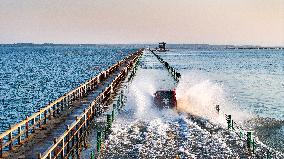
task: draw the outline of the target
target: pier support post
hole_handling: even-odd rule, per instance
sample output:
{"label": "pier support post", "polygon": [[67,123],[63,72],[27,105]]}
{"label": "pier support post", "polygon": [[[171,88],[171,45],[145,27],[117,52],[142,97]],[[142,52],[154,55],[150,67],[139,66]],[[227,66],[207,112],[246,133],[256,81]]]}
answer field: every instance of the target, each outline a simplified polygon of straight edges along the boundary
{"label": "pier support post", "polygon": [[269,149],[267,149],[266,158],[266,159],[270,159],[270,153]]}
{"label": "pier support post", "polygon": [[38,153],[38,159],[41,159],[41,155],[42,157],[41,153]]}
{"label": "pier support post", "polygon": [[45,110],[44,113],[44,124],[48,123],[47,122],[47,110]]}
{"label": "pier support post", "polygon": [[252,148],[253,154],[255,151],[256,145],[255,140],[253,137],[252,144]]}
{"label": "pier support post", "polygon": [[111,120],[112,118],[111,122],[115,121],[114,120],[115,115],[115,111],[116,110],[112,109]]}
{"label": "pier support post", "polygon": [[75,144],[75,130],[73,129],[71,130],[72,134],[72,148]]}
{"label": "pier support post", "polygon": [[[21,140],[21,135],[19,135],[18,139],[18,143],[20,146]],[[21,134],[21,126],[19,126],[18,129],[18,134]]]}
{"label": "pier support post", "polygon": [[101,131],[97,131],[97,152],[100,153],[101,147],[102,138],[102,134]]}
{"label": "pier support post", "polygon": [[107,131],[108,133],[110,129],[112,124],[112,115],[111,114],[107,114]]}
{"label": "pier support post", "polygon": [[[55,149],[54,150],[54,156],[57,156],[58,152],[57,151],[59,150]],[[53,138],[53,144],[56,144],[57,142],[57,138]]]}
{"label": "pier support post", "polygon": [[[80,146],[79,141],[80,143],[79,138],[79,132],[77,132],[76,137],[76,142],[77,140],[76,147],[76,151],[77,157],[78,159],[80,155],[79,152]],[[78,130],[78,129],[77,128],[77,130]]]}
{"label": "pier support post", "polygon": [[38,124],[39,128],[42,128],[42,120],[41,122],[42,118],[42,114],[41,116],[42,111],[42,107],[40,110],[39,119],[39,124],[38,122],[39,126]]}
{"label": "pier support post", "polygon": [[[69,143],[69,138],[70,134],[68,133],[67,132],[66,139],[66,153],[68,154],[70,150]],[[70,130],[68,129],[70,128],[68,124],[66,127],[66,130]]]}
{"label": "pier support post", "polygon": [[216,110],[219,115],[220,110],[220,106],[218,105],[216,105]]}
{"label": "pier support post", "polygon": [[251,150],[252,144],[252,137],[253,139],[252,135],[252,131],[247,131],[247,148]]}
{"label": "pier support post", "polygon": [[119,95],[117,102],[117,107],[119,111],[121,107],[120,101],[120,97]]}
{"label": "pier support post", "polygon": [[[9,134],[8,139],[10,143],[9,144],[9,150],[12,150],[13,145],[12,138],[12,130]],[[11,129],[11,124],[9,127],[10,131]]]}
{"label": "pier support post", "polygon": [[61,155],[63,159],[65,155],[65,148],[64,150],[65,146],[65,139],[63,137],[62,142],[62,150]]}
{"label": "pier support post", "polygon": [[232,128],[231,127],[232,122],[232,118],[231,115],[227,115],[227,119],[228,129]]}
{"label": "pier support post", "polygon": [[33,127],[32,132],[35,133],[36,127],[35,123],[37,122],[35,120],[37,119],[33,118],[32,121],[32,125]]}
{"label": "pier support post", "polygon": [[113,104],[113,109],[115,110],[115,114],[117,111],[117,104]]}
{"label": "pier support post", "polygon": [[242,140],[243,136],[243,130],[241,128],[240,133],[240,137]]}
{"label": "pier support post", "polygon": [[95,159],[95,156],[93,150],[91,153],[91,157],[89,158],[94,159]]}
{"label": "pier support post", "polygon": [[50,121],[52,117],[51,108],[48,109],[49,113],[49,119]]}
{"label": "pier support post", "polygon": [[4,139],[0,138],[0,158],[4,157],[3,156],[3,148],[2,143],[3,145],[3,140]]}
{"label": "pier support post", "polygon": [[85,125],[84,123],[85,130],[87,126],[87,109],[84,109],[84,119]]}
{"label": "pier support post", "polygon": [[28,121],[29,123],[28,118],[28,116],[26,116],[26,121],[27,119],[26,124],[26,138],[28,138],[29,134],[29,126]]}
{"label": "pier support post", "polygon": [[61,111],[65,110],[64,109],[64,106],[65,102],[64,102],[66,98],[66,96],[60,103],[61,107]]}

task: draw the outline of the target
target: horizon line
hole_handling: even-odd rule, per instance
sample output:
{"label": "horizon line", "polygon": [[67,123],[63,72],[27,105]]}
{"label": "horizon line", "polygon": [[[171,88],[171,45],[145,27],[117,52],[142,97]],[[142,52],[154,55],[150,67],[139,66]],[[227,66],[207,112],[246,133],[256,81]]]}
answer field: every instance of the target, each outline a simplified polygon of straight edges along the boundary
{"label": "horizon line", "polygon": [[[157,45],[159,42],[140,43],[58,43],[46,42],[42,43],[30,42],[18,42],[14,43],[0,43],[0,45]],[[279,48],[283,48],[284,46],[274,45],[266,45],[248,44],[219,44],[201,43],[167,43],[167,45],[201,45],[218,46],[225,46],[242,47],[256,47]]]}

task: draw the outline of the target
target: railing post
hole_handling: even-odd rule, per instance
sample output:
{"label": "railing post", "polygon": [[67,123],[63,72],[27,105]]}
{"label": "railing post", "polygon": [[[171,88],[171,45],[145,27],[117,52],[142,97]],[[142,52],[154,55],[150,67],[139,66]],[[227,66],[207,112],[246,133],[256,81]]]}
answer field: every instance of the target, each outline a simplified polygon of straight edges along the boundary
{"label": "railing post", "polygon": [[243,136],[243,130],[241,128],[240,133],[240,137],[242,140]]}
{"label": "railing post", "polygon": [[218,105],[216,105],[216,110],[219,115],[220,110],[220,106]]}
{"label": "railing post", "polygon": [[26,138],[28,138],[29,134],[29,125],[28,121],[29,123],[28,119],[28,115],[26,118],[27,122],[26,120]]}
{"label": "railing post", "polygon": [[227,115],[227,119],[228,129],[232,128],[231,127],[232,120],[231,115]]}
{"label": "railing post", "polygon": [[65,155],[65,139],[63,137],[62,142],[62,150],[61,155],[63,159]]}
{"label": "railing post", "polygon": [[65,98],[64,108],[65,107],[69,107],[70,94],[69,96],[68,94]]}
{"label": "railing post", "polygon": [[53,111],[52,116],[55,117],[55,112],[56,114],[55,108],[56,110],[56,106],[55,103],[52,107]]}
{"label": "railing post", "polygon": [[[76,128],[76,133],[77,131],[76,136],[76,141],[77,139],[76,146],[77,158],[79,158],[79,154],[80,144],[79,143],[80,141],[79,136],[80,138],[78,129],[79,127],[77,123]],[[78,117],[76,117],[76,121],[78,121]]]}
{"label": "railing post", "polygon": [[49,119],[50,121],[52,117],[51,108],[47,109],[49,110]]}
{"label": "railing post", "polygon": [[[56,151],[58,151],[56,146],[54,150],[53,148],[54,153],[53,151],[55,157],[56,155],[57,157],[58,152]],[[57,142],[57,138],[55,138],[57,137],[53,138],[53,144],[54,146]]]}
{"label": "railing post", "polygon": [[66,98],[65,96],[61,101],[60,103],[61,107],[61,111],[65,110],[64,109],[64,102]]}
{"label": "railing post", "polygon": [[2,143],[3,145],[3,140],[4,139],[0,138],[0,158],[4,157],[3,156],[3,148]]}
{"label": "railing post", "polygon": [[251,149],[252,141],[252,132],[251,131],[247,131],[247,148],[250,149]]}
{"label": "railing post", "polygon": [[112,118],[111,114],[107,114],[107,131],[108,133],[110,129],[112,124]]}
{"label": "railing post", "polygon": [[52,159],[51,154],[50,152],[48,155],[48,159]]}
{"label": "railing post", "polygon": [[72,134],[72,148],[75,144],[75,132],[74,128],[71,130]]}
{"label": "railing post", "polygon": [[113,123],[115,115],[115,114],[114,110],[115,111],[113,107],[111,117]]}
{"label": "railing post", "polygon": [[47,124],[47,110],[45,110],[44,113],[44,124]]}
{"label": "railing post", "polygon": [[84,129],[86,129],[87,123],[87,109],[85,107],[84,112]]}
{"label": "railing post", "polygon": [[91,153],[91,159],[95,159],[95,156],[93,150]]}
{"label": "railing post", "polygon": [[36,127],[35,123],[37,122],[35,120],[37,119],[33,118],[32,120],[33,132],[34,133],[35,133]]}
{"label": "railing post", "polygon": [[101,147],[102,138],[102,134],[101,131],[97,131],[97,152],[100,153]]}
{"label": "railing post", "polygon": [[266,159],[270,159],[270,153],[269,149],[267,149],[266,158]]}
{"label": "railing post", "polygon": [[[9,150],[12,150],[13,145],[12,138],[12,130],[9,134],[8,139],[10,143],[9,144]],[[9,127],[10,131],[12,127],[11,128],[11,124]]]}
{"label": "railing post", "polygon": [[18,129],[18,136],[19,134],[18,140],[18,144],[22,143],[21,142],[21,134],[20,136],[21,132],[21,126],[19,126]]}
{"label": "railing post", "polygon": [[[69,152],[69,131],[66,136],[66,147],[67,145],[66,150],[67,155]],[[66,130],[69,130],[70,126],[69,128],[69,125],[67,125]]]}
{"label": "railing post", "polygon": [[56,104],[57,114],[61,113],[60,112],[60,105],[61,101],[57,103]]}
{"label": "railing post", "polygon": [[255,140],[254,138],[252,141],[252,148],[253,154],[255,151],[256,145]]}
{"label": "railing post", "polygon": [[42,118],[41,117],[42,109],[40,109],[39,120],[39,128],[43,127],[42,126],[41,124],[42,120],[41,122]]}

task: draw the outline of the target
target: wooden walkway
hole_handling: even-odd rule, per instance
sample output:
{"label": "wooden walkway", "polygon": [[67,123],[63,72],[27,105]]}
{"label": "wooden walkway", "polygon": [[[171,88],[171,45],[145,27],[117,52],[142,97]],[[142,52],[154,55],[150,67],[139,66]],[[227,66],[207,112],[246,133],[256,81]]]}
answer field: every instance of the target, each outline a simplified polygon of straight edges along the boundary
{"label": "wooden walkway", "polygon": [[125,78],[135,65],[138,59],[142,54],[143,50],[138,50],[138,51],[130,55],[109,68],[90,80],[51,103],[41,110],[25,120],[15,125],[5,132],[0,135],[0,158],[65,158],[75,151],[72,152],[77,143],[81,141],[85,131],[94,118],[98,117],[104,112],[104,104],[110,97],[113,92]]}

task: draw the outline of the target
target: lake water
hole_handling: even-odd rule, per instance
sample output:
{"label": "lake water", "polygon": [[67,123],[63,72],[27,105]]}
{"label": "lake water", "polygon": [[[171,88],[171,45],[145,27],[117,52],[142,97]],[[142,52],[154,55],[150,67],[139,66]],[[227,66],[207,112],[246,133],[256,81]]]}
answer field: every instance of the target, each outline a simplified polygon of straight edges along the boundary
{"label": "lake water", "polygon": [[83,82],[94,76],[103,70],[120,60],[128,54],[134,51],[135,46],[113,45],[110,46],[100,45],[81,46],[77,45],[63,45],[61,46],[42,46],[10,47],[4,46],[0,47],[0,97],[1,101],[0,106],[0,132],[8,129],[9,125],[19,121],[38,110],[50,101],[54,100],[60,96],[78,86]]}
{"label": "lake water", "polygon": [[[249,119],[261,119],[268,122],[268,126],[264,124],[256,130],[263,141],[275,147],[279,147],[283,150],[284,140],[284,129],[283,122],[273,127],[269,126],[269,122],[282,121],[284,120],[284,50],[204,50],[178,49],[178,48],[166,53],[160,53],[161,57],[171,65],[182,73],[182,82],[188,85],[188,89],[192,92],[196,91],[200,95],[195,99],[208,100],[203,102],[207,105],[209,100],[211,105],[219,104],[224,111],[233,109],[239,113],[232,114],[235,119],[242,118],[243,115],[249,116]],[[113,64],[125,56],[141,46],[137,45],[64,45],[60,46],[32,46],[28,47],[0,46],[0,132],[4,131],[8,128],[9,124],[13,124],[23,119],[45,105],[48,101],[52,101]],[[217,100],[210,101],[213,96]]]}
{"label": "lake water", "polygon": [[[265,143],[284,152],[284,50],[241,50],[203,51],[196,51],[185,49],[174,49],[169,52],[160,55],[174,67],[179,69],[185,79],[183,80],[187,85],[181,85],[190,91],[191,101],[196,99],[202,102],[194,103],[200,107],[203,115],[209,107],[213,107],[219,103],[221,108],[226,113],[232,113],[232,118],[237,121],[245,119],[250,121],[248,125],[250,125],[248,129],[255,131],[259,138]],[[194,96],[191,92],[195,92]],[[202,103],[205,106],[202,108]]]}

